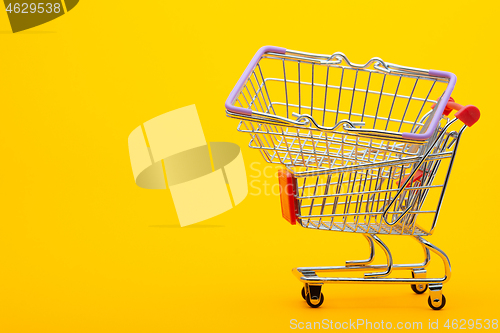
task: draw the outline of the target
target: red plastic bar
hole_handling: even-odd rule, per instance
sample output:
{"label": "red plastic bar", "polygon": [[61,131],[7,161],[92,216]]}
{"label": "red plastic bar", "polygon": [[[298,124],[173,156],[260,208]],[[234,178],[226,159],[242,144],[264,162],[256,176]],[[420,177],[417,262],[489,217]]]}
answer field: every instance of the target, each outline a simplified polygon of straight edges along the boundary
{"label": "red plastic bar", "polygon": [[294,177],[292,173],[286,169],[280,169],[278,172],[279,183],[280,187],[280,197],[281,203],[282,215],[290,224],[295,225],[297,221],[297,207],[295,197],[296,193],[296,182]]}

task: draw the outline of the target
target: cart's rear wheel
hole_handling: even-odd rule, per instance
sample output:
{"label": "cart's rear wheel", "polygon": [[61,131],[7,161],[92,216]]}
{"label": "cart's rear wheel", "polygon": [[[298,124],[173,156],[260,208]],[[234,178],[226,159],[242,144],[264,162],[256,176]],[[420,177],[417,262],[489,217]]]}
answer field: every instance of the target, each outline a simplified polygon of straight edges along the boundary
{"label": "cart's rear wheel", "polygon": [[426,284],[411,284],[411,289],[417,294],[422,294],[426,292],[428,288],[428,285]]}
{"label": "cart's rear wheel", "polygon": [[446,303],[446,299],[444,295],[442,295],[442,300],[440,305],[436,307],[437,306],[434,306],[430,295],[428,298],[428,305],[434,310],[439,310],[443,308],[444,307]]}
{"label": "cart's rear wheel", "polygon": [[316,304],[314,304],[311,302],[310,295],[306,295],[305,299],[308,305],[313,308],[317,308],[321,306],[322,305],[324,301],[324,296],[321,292],[319,302]]}
{"label": "cart's rear wheel", "polygon": [[303,287],[301,291],[301,295],[304,300],[306,300],[306,298],[305,287]]}

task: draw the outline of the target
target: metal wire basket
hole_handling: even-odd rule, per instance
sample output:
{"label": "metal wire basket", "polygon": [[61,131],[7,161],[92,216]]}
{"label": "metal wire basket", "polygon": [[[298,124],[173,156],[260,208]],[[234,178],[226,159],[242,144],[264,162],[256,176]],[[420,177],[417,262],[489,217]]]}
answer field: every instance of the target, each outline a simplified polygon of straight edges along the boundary
{"label": "metal wire basket", "polygon": [[271,163],[319,168],[331,168],[370,162],[379,162],[423,155],[439,129],[439,121],[455,84],[455,76],[449,73],[423,70],[386,63],[378,58],[373,58],[364,65],[353,64],[341,53],[322,55],[289,50],[273,47],[264,47],[256,55],[236,85],[226,103],[227,116],[243,120],[238,125],[238,131],[250,134],[251,140],[249,146],[260,150],[265,160]]}

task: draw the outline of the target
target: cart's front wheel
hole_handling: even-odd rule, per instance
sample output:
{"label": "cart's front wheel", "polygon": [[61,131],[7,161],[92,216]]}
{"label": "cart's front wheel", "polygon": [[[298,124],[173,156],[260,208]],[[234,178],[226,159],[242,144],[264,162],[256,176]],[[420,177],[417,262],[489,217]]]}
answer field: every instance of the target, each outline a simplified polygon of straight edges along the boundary
{"label": "cart's front wheel", "polygon": [[441,300],[441,304],[438,306],[434,306],[433,303],[433,299],[432,301],[431,296],[429,296],[428,301],[428,305],[434,310],[438,310],[442,309],[445,305],[446,303],[446,299],[444,295],[441,295],[442,299]]}
{"label": "cart's front wheel", "polygon": [[[322,292],[320,295],[319,302],[316,301],[318,300],[311,300],[310,295],[310,294],[305,296],[305,299],[308,305],[313,308],[317,308],[321,306],[322,305],[324,301],[324,296]],[[313,304],[312,301],[315,301],[316,304]]]}
{"label": "cart's front wheel", "polygon": [[303,287],[301,291],[301,295],[304,300],[306,300],[306,296],[305,287]]}
{"label": "cart's front wheel", "polygon": [[426,284],[411,284],[411,289],[417,294],[422,294],[426,292],[428,288],[428,285]]}

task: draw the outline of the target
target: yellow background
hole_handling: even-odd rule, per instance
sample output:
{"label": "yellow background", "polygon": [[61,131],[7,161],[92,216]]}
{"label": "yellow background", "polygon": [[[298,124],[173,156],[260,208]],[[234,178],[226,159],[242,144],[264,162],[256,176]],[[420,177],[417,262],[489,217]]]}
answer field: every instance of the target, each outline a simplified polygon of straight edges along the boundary
{"label": "yellow background", "polygon": [[[500,127],[498,69],[499,4],[493,1],[238,1],[223,3],[208,1],[107,1],[83,0],[73,11],[54,21],[25,32],[11,34],[6,13],[0,15],[1,155],[0,292],[0,332],[175,332],[194,331],[265,332],[289,331],[289,320],[310,321],[326,318],[336,321],[364,318],[374,321],[422,321],[425,327],[429,319],[499,319],[498,209],[498,131]],[[310,309],[300,297],[301,285],[291,273],[294,266],[341,264],[346,259],[362,259],[367,256],[366,241],[359,235],[314,231],[288,225],[281,217],[278,196],[252,195],[230,212],[190,227],[180,229],[169,191],[139,189],[134,183],[127,147],[128,134],[143,122],[165,112],[191,104],[197,105],[207,141],[233,141],[242,147],[249,177],[259,174],[249,167],[264,169],[259,152],[247,149],[248,137],[236,132],[237,122],[225,117],[224,101],[258,47],[269,44],[291,49],[320,53],[344,52],[353,62],[362,63],[374,56],[402,65],[451,71],[458,76],[454,99],[465,104],[475,104],[483,111],[480,123],[464,133],[436,233],[428,239],[445,250],[452,260],[453,277],[444,289],[448,304],[439,312],[428,309],[426,295],[414,295],[408,285],[329,285],[324,288],[326,301],[320,309]],[[405,238],[387,237],[397,261],[418,260],[422,253],[417,243]],[[431,272],[442,274],[439,261]],[[258,179],[275,185],[275,177]]]}

